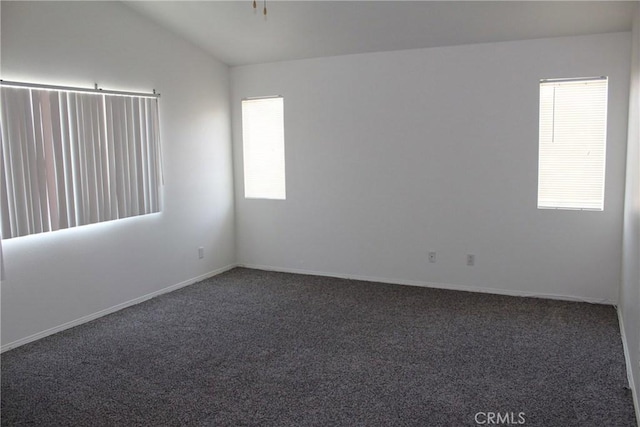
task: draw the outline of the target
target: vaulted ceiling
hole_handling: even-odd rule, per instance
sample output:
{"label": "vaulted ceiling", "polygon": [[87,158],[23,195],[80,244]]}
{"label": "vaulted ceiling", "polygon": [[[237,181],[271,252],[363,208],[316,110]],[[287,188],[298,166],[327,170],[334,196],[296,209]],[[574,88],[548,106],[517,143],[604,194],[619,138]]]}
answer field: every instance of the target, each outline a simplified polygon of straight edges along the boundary
{"label": "vaulted ceiling", "polygon": [[251,0],[232,1],[124,1],[127,5],[206,50],[219,59],[232,66],[275,61],[371,52],[479,43],[624,31],[629,31],[632,24],[632,9],[639,2],[629,1],[322,1],[266,1],[268,13],[265,18],[261,12],[265,0],[258,0],[258,9],[254,11]]}

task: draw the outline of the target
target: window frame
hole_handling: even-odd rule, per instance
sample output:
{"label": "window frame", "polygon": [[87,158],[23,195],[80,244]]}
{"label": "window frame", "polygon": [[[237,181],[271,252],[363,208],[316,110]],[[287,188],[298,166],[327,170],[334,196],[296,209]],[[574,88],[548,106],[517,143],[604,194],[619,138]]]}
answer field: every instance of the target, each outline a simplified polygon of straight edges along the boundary
{"label": "window frame", "polygon": [[[541,79],[539,83],[538,160],[537,208],[541,210],[574,210],[599,212],[604,210],[605,197],[609,80],[606,76],[590,77]],[[581,200],[577,197],[560,196],[562,192],[572,191],[582,192],[585,196]],[[571,86],[579,89],[579,84],[592,85],[581,92],[577,90],[571,93]],[[556,132],[560,135],[560,143],[564,145],[552,149],[550,145],[556,143]],[[562,87],[564,92],[559,94],[564,97],[557,100],[556,89]],[[544,93],[549,87],[553,88],[553,99]],[[581,97],[589,100],[591,104],[579,103]],[[594,160],[588,158],[595,150]],[[582,182],[577,178],[583,174]],[[551,108],[547,105],[551,101]]]}
{"label": "window frame", "polygon": [[[287,199],[286,178],[286,148],[284,123],[285,119],[284,97],[280,95],[272,96],[248,97],[241,100],[241,121],[243,157],[243,169],[244,199],[267,200],[283,201]],[[278,120],[278,123],[260,123],[255,110],[249,108],[253,105],[256,109],[260,109],[260,103],[266,108],[276,106],[279,111],[266,113],[272,114],[271,119]],[[260,125],[260,129],[255,127]]]}
{"label": "window frame", "polygon": [[2,206],[0,210],[2,239],[15,238],[162,212],[162,169],[158,93],[149,94],[2,81],[0,85],[0,139],[2,143],[0,155],[1,171],[0,181]]}

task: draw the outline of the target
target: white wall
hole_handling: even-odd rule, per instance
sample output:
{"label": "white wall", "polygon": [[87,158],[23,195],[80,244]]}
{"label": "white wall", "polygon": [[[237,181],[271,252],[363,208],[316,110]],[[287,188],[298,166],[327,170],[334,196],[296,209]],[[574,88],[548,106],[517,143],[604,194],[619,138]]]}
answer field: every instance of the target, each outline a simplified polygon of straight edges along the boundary
{"label": "white wall", "polygon": [[632,37],[632,54],[628,136],[625,202],[624,217],[623,256],[622,281],[620,299],[621,326],[624,333],[625,346],[630,376],[635,387],[635,394],[636,400],[640,394],[640,338],[640,4],[636,8]]}
{"label": "white wall", "polygon": [[[159,214],[3,241],[6,278],[2,285],[2,343],[4,347],[58,326],[228,266],[235,263],[234,215],[229,106],[229,68],[191,45],[143,18],[120,2],[11,2],[1,1],[2,79],[90,87],[96,82],[108,89],[144,91],[156,89],[161,93],[160,112],[165,181],[163,211]],[[199,260],[196,249],[204,245],[206,258]]]}
{"label": "white wall", "polygon": [[[238,262],[246,265],[420,284],[428,284],[518,294],[548,295],[611,303],[617,303],[620,277],[622,215],[628,104],[630,33],[613,34],[474,45],[345,56],[238,67],[232,69],[232,116],[236,172],[236,207]],[[609,75],[610,105],[609,113],[605,210],[601,212],[537,210],[538,100],[540,78],[579,77]],[[247,200],[243,198],[240,98],[275,94],[284,95],[287,183],[287,201]],[[466,253],[476,254],[476,266],[465,266]],[[429,265],[426,252],[437,251],[437,262]]]}

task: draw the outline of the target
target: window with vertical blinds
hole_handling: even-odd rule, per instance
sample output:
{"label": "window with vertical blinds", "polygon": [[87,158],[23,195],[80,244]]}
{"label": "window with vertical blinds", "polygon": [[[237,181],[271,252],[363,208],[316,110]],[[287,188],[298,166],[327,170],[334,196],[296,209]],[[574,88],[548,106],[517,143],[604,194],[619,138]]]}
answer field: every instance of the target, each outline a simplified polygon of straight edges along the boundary
{"label": "window with vertical blinds", "polygon": [[608,82],[606,77],[584,79],[542,80],[540,84],[539,138],[538,208],[551,209],[603,210],[604,202]]}
{"label": "window with vertical blinds", "polygon": [[0,152],[1,219],[3,239],[158,212],[160,208],[161,163],[157,97],[129,96],[23,87],[1,86],[0,136],[2,145]]}
{"label": "window with vertical blinds", "polygon": [[282,200],[286,199],[285,165],[284,131],[284,103],[282,97],[274,97],[270,98],[248,99],[242,101],[243,158],[245,198],[278,199]]}

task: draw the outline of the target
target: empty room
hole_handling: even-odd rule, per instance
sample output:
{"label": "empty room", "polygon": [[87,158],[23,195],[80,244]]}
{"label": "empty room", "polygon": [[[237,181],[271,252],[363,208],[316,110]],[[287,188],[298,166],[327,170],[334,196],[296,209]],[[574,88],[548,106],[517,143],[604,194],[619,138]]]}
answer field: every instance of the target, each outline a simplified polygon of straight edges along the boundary
{"label": "empty room", "polygon": [[637,426],[640,377],[640,1],[0,1],[0,226],[1,426],[75,426]]}

